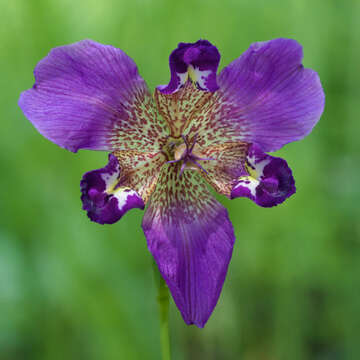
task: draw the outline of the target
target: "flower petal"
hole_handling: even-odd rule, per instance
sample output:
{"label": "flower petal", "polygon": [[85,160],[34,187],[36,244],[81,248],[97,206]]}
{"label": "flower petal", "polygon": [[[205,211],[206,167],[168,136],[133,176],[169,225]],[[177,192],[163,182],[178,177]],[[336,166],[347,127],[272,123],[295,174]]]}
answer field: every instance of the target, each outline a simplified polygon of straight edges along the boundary
{"label": "flower petal", "polygon": [[151,198],[144,217],[142,226],[147,239],[149,250],[153,255],[158,266],[186,323],[203,327],[211,314],[218,300],[225,278],[232,251],[235,238],[232,226],[225,208],[213,198],[199,174],[191,170],[186,170],[179,178],[180,164],[168,164],[163,169],[159,178],[158,184]]}
{"label": "flower petal", "polygon": [[136,208],[144,209],[144,203],[141,197],[131,188],[124,186],[119,186],[120,166],[115,156],[110,153],[108,164],[103,168],[85,173],[80,184],[82,194],[81,199],[83,203],[83,209],[87,211],[88,217],[93,221],[102,224],[111,224],[117,222],[129,209]]}
{"label": "flower petal", "polygon": [[244,197],[249,198],[262,207],[271,207],[279,204],[283,202],[289,197],[294,194],[296,190],[295,185],[291,170],[284,159],[273,157],[262,152],[256,145],[252,145],[249,149],[247,157],[247,166],[249,175],[239,177],[238,181],[233,188],[231,194],[231,198]]}
{"label": "flower petal", "polygon": [[325,98],[323,90],[317,73],[310,69],[305,69],[301,63],[303,57],[302,46],[294,40],[288,39],[276,39],[271,41],[254,43],[245,53],[222,70],[218,78],[220,88],[218,92],[219,100],[223,105],[218,111],[222,112],[218,121],[218,127],[230,127],[238,140],[257,144],[265,151],[275,151],[290,142],[301,139],[308,135],[319,119],[323,111]]}
{"label": "flower petal", "polygon": [[170,54],[169,61],[171,77],[170,81],[168,85],[161,85],[157,87],[163,94],[171,94],[177,91],[188,81],[188,77],[195,82],[198,88],[205,91],[215,92],[218,88],[216,81],[216,74],[220,58],[220,54],[215,46],[213,46],[208,40],[199,40],[195,43],[179,43],[178,47]]}
{"label": "flower petal", "polygon": [[42,135],[62,147],[74,152],[80,149],[105,150],[110,151],[116,149],[133,149],[150,151],[159,148],[158,144],[166,135],[163,124],[157,119],[152,98],[143,79],[139,75],[135,62],[121,50],[107,45],[103,45],[90,40],[85,40],[73,44],[56,48],[51,51],[48,56],[41,60],[34,70],[35,82],[33,88],[22,93],[19,100],[19,104],[25,115],[33,124]]}
{"label": "flower petal", "polygon": [[238,182],[239,177],[248,175],[245,167],[247,151],[249,144],[238,142],[236,143],[226,143],[209,146],[201,150],[201,157],[213,159],[212,160],[200,162],[206,172],[201,171],[201,174],[206,180],[217,192],[230,198],[233,186]]}
{"label": "flower petal", "polygon": [[171,94],[164,94],[156,88],[154,96],[159,113],[168,125],[172,137],[177,138],[181,136],[188,125],[193,119],[198,117],[202,109],[212,96],[212,93],[198,90],[191,82],[187,82],[178,92]]}
{"label": "flower petal", "polygon": [[135,190],[140,195],[144,202],[146,204],[152,192],[154,191],[159,174],[162,167],[167,160],[166,156],[161,152],[146,153],[134,150],[129,150],[127,151],[116,151],[113,153],[117,158],[120,164],[121,170],[121,174],[119,178],[119,183],[120,183]]}

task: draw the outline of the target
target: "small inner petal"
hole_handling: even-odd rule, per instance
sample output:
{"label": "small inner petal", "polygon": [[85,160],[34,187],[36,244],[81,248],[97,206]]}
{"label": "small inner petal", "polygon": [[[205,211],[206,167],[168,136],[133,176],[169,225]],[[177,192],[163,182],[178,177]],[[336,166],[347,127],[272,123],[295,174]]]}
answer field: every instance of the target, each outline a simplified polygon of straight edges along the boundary
{"label": "small inner petal", "polygon": [[215,92],[219,87],[216,80],[216,74],[220,59],[220,54],[216,47],[206,40],[200,40],[195,43],[180,43],[177,48],[170,54],[169,61],[171,78],[168,85],[161,85],[157,88],[164,94],[173,94],[179,91],[185,85],[189,77],[201,91],[211,92]]}
{"label": "small inner petal", "polygon": [[260,206],[269,207],[277,205],[283,202],[296,191],[292,173],[285,160],[268,155],[262,151],[259,147],[252,145],[248,150],[246,168],[248,172],[248,176],[240,176],[233,188],[231,194],[231,198],[244,197],[248,197]]}
{"label": "small inner petal", "polygon": [[200,51],[198,48],[194,47],[189,47],[185,52],[183,56],[183,59],[186,64],[190,64],[191,63],[199,57]]}
{"label": "small inner petal", "polygon": [[144,209],[145,205],[141,197],[136,191],[127,186],[119,186],[119,178],[121,174],[120,164],[114,155],[110,153],[108,164],[103,168],[91,171],[84,174],[80,185],[82,194],[81,199],[83,203],[83,209],[87,211],[88,217],[93,221],[102,224],[111,224],[117,221],[129,210],[133,208],[137,208]]}
{"label": "small inner petal", "polygon": [[277,190],[279,185],[279,181],[278,179],[274,177],[269,177],[271,178],[266,178],[263,180],[262,181],[262,185],[269,193],[273,193]]}

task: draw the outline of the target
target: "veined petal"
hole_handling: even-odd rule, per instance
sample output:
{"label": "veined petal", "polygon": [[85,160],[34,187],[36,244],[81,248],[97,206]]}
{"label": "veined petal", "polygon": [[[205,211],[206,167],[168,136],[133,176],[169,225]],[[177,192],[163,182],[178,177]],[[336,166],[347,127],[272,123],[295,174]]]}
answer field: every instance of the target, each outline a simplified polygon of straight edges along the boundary
{"label": "veined petal", "polygon": [[[193,87],[191,90],[191,97],[189,97],[190,92],[188,88],[191,84],[181,89],[179,92],[186,101],[179,101],[174,97],[178,93],[171,95],[162,95],[160,104],[165,105],[170,109],[164,118],[168,118],[167,122],[171,122],[180,118],[179,113],[184,117],[182,130],[190,139],[197,135],[197,143],[203,148],[210,146],[219,144],[244,142],[236,129],[236,124],[228,120],[232,118],[232,110],[233,104],[226,103],[221,96],[221,89],[213,93],[209,92],[205,92]],[[180,106],[187,111],[178,111],[176,112],[172,109],[178,109]],[[170,106],[163,100],[166,96],[170,102]],[[159,108],[159,101],[156,102]]]}
{"label": "veined petal", "polygon": [[203,327],[214,309],[221,291],[231,256],[235,238],[232,226],[225,208],[213,198],[199,174],[193,171],[185,171],[179,178],[180,164],[167,164],[163,169],[159,178],[157,186],[151,198],[143,220],[143,228],[148,244],[149,250],[153,255],[161,273],[171,292],[175,302],[187,324],[194,324],[199,327]]}
{"label": "veined petal", "polygon": [[201,161],[201,164],[206,172],[202,171],[200,173],[206,180],[218,193],[231,198],[231,193],[234,185],[237,184],[239,178],[248,175],[245,165],[246,161],[247,152],[249,145],[246,143],[236,142],[238,143],[226,143],[215,145],[211,145],[201,150],[201,157],[211,159],[207,161]]}
{"label": "veined petal", "polygon": [[121,170],[121,174],[119,178],[119,182],[137,191],[137,192],[142,198],[145,204],[146,204],[156,185],[157,180],[161,170],[162,166],[166,163],[167,159],[162,152],[147,153],[135,150],[129,150],[127,151],[116,151],[113,153],[117,158],[120,164]]}
{"label": "veined petal", "polygon": [[39,62],[34,71],[35,81],[33,88],[22,93],[19,100],[19,104],[25,115],[33,124],[42,135],[62,147],[74,152],[80,149],[104,150],[111,151],[115,149],[121,150],[134,149],[145,151],[158,150],[161,143],[166,136],[163,123],[157,119],[152,98],[144,81],[139,75],[135,62],[121,50],[111,46],[100,44],[90,40],[85,40],[69,45],[55,48],[43,59]]}
{"label": "veined petal", "polygon": [[296,190],[294,181],[291,170],[288,166],[285,160],[277,157],[273,157],[262,152],[256,145],[252,145],[249,149],[247,157],[247,163],[248,175],[239,177],[238,181],[234,186],[231,193],[231,198],[244,197],[249,198],[262,207],[271,207],[279,204],[283,202],[289,197],[294,194]]}
{"label": "veined petal", "polygon": [[220,89],[217,95],[221,106],[215,120],[219,122],[218,126],[229,126],[238,140],[257,144],[265,151],[275,151],[290,142],[301,139],[308,135],[320,118],[324,108],[324,93],[317,73],[310,69],[305,69],[301,63],[303,57],[302,46],[294,40],[288,39],[276,39],[271,41],[254,43],[242,56],[223,69],[218,78]]}
{"label": "veined petal", "polygon": [[119,181],[121,172],[119,163],[114,155],[110,154],[108,164],[103,168],[85,173],[80,184],[82,194],[81,199],[83,203],[83,209],[87,211],[88,217],[93,221],[102,224],[111,224],[117,222],[129,209],[136,208],[144,209],[144,203],[142,199],[136,191],[126,186],[120,186]]}
{"label": "veined petal", "polygon": [[170,54],[169,61],[171,77],[170,81],[168,85],[161,85],[157,87],[163,94],[171,94],[177,91],[187,82],[189,78],[196,83],[197,86],[200,90],[213,92],[217,90],[218,86],[216,82],[216,74],[220,58],[220,54],[215,46],[213,46],[208,40],[200,40],[195,43],[179,43],[178,47]]}
{"label": "veined petal", "polygon": [[198,117],[203,108],[212,96],[212,93],[202,91],[196,88],[191,82],[187,82],[180,90],[172,94],[164,94],[156,88],[154,96],[158,110],[160,114],[166,122],[170,130],[171,137],[177,138],[181,136],[188,125],[193,119]]}

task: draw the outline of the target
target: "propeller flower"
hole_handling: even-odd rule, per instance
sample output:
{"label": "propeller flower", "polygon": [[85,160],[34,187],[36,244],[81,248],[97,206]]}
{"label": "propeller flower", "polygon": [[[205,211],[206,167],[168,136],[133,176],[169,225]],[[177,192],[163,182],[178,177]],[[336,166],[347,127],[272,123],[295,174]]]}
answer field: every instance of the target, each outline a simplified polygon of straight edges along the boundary
{"label": "propeller flower", "polygon": [[90,220],[102,224],[113,224],[132,208],[146,209],[142,225],[149,249],[186,323],[204,327],[217,302],[225,279],[235,240],[234,231],[226,210],[210,193],[207,183],[217,192],[230,198],[246,197],[263,207],[271,207],[279,204],[296,192],[292,173],[285,160],[267,154],[308,135],[321,116],[324,106],[324,93],[317,73],[302,66],[302,48],[296,41],[288,39],[277,39],[252,44],[248,50],[217,74],[220,56],[216,47],[206,40],[200,40],[195,43],[181,43],[170,55],[170,80],[168,84],[158,86],[152,96],[132,59],[119,49],[88,40],[53,49],[35,68],[35,85],[21,94],[19,105],[26,116],[41,134],[58,145],[73,152],[83,149],[110,151],[108,163],[105,167],[85,173],[81,181],[81,200]]}

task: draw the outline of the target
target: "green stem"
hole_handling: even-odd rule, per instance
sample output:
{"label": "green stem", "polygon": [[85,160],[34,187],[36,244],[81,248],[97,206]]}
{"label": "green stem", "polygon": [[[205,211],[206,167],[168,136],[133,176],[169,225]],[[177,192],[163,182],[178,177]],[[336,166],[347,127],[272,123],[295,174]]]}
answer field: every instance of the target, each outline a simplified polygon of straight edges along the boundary
{"label": "green stem", "polygon": [[157,267],[154,261],[154,272],[156,284],[157,284],[158,292],[157,300],[159,305],[160,329],[160,340],[161,344],[162,360],[171,360],[170,353],[169,328],[168,320],[169,306],[169,293],[168,288]]}

